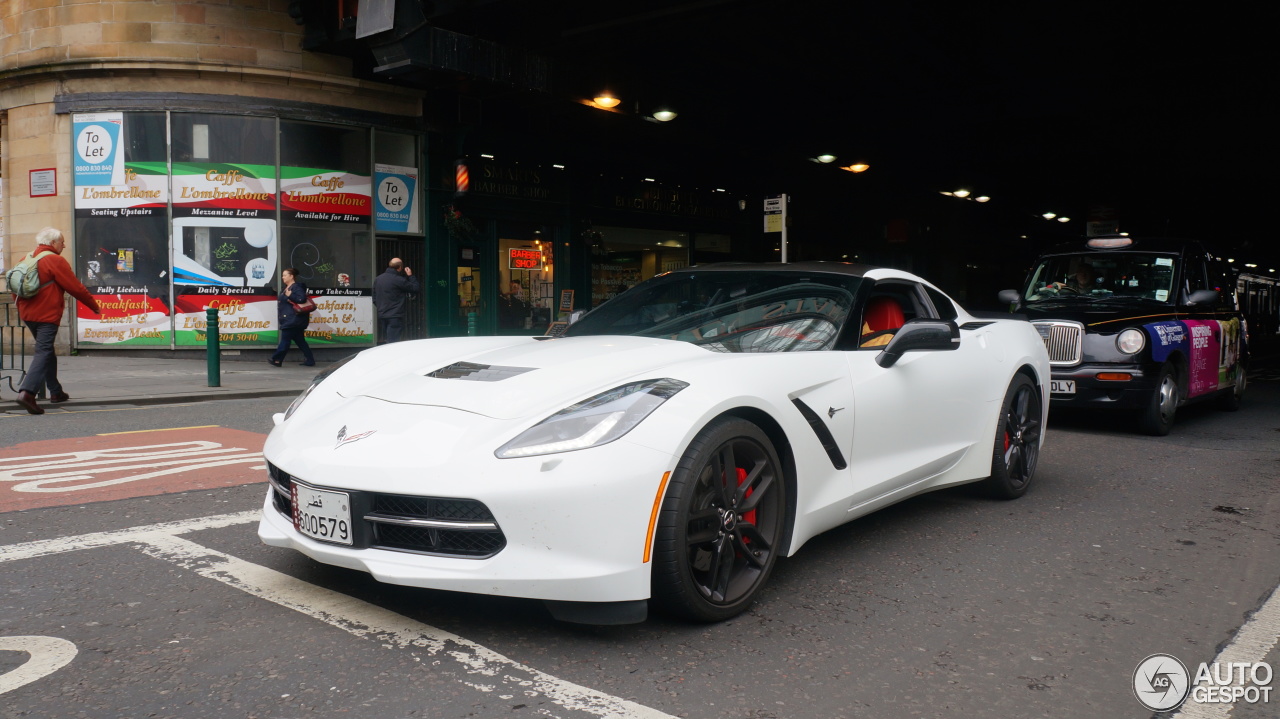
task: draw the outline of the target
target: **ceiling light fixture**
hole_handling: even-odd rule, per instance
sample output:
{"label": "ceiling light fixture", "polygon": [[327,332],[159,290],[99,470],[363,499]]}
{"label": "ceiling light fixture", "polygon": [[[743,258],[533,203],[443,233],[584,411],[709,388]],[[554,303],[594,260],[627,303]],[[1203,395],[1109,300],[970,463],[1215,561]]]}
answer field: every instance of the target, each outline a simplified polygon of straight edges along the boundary
{"label": "ceiling light fixture", "polygon": [[850,165],[841,167],[841,169],[857,174],[867,171],[870,167],[869,163],[859,162]]}
{"label": "ceiling light fixture", "polygon": [[663,108],[654,112],[652,116],[656,120],[660,122],[668,122],[674,119],[678,116],[678,113],[668,108]]}
{"label": "ceiling light fixture", "polygon": [[621,101],[617,98],[607,91],[605,91],[593,98],[593,102],[600,107],[611,109],[619,105]]}
{"label": "ceiling light fixture", "polygon": [[1070,221],[1069,217],[1062,216],[1057,218],[1057,221],[1061,223],[1065,223]]}
{"label": "ceiling light fixture", "polygon": [[972,193],[966,189],[958,189],[952,192],[952,194],[954,197],[965,198],[967,197]]}
{"label": "ceiling light fixture", "polygon": [[835,161],[838,158],[832,154],[821,154],[811,159],[817,162],[824,164],[828,164]]}
{"label": "ceiling light fixture", "polygon": [[1057,217],[1056,213],[1051,212],[1047,212],[1040,215],[1047,220],[1051,220]]}
{"label": "ceiling light fixture", "polygon": [[991,198],[988,196],[983,195],[978,197],[974,198],[974,201],[981,203],[989,202]]}

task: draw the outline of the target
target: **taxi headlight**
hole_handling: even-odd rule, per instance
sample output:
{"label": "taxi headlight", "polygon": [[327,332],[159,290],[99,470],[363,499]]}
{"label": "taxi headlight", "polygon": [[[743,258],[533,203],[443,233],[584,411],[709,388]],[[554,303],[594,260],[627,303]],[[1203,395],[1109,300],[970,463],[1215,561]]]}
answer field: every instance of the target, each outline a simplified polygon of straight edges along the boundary
{"label": "taxi headlight", "polygon": [[494,454],[499,458],[511,458],[541,455],[578,450],[609,443],[625,435],[674,394],[687,387],[688,383],[672,379],[657,379],[630,383],[609,390],[565,408],[531,427],[498,449]]}
{"label": "taxi headlight", "polygon": [[311,383],[289,406],[284,413],[284,419],[287,420],[301,405],[313,390],[321,384],[326,379],[341,367],[356,357],[356,353],[349,356],[332,364],[314,377]]}
{"label": "taxi headlight", "polygon": [[1117,336],[1116,345],[1120,352],[1127,354],[1135,354],[1143,349],[1145,345],[1145,334],[1140,330],[1132,328],[1123,331]]}

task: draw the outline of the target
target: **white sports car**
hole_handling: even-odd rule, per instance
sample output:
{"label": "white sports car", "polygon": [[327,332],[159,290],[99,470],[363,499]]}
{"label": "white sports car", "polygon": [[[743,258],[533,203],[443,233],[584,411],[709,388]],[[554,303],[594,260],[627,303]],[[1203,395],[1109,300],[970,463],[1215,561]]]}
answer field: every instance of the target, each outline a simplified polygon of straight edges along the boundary
{"label": "white sports car", "polygon": [[817,534],[898,501],[941,487],[979,481],[997,498],[1021,497],[1033,478],[1045,426],[1050,368],[1043,340],[1026,320],[972,316],[923,279],[901,271],[846,264],[812,263],[757,265],[735,263],[687,268],[650,279],[587,314],[561,337],[469,337],[409,341],[366,350],[324,372],[276,421],[264,448],[271,479],[258,534],[264,542],[401,585],[544,600],[557,619],[601,624],[643,621],[650,601],[670,613],[707,622],[732,617],[752,604],[780,556],[790,556]]}

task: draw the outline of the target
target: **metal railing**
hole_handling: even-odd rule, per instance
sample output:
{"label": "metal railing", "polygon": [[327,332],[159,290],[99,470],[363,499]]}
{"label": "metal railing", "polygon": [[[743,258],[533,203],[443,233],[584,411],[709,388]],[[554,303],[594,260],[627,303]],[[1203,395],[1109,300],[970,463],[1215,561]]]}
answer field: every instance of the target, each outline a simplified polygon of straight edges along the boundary
{"label": "metal railing", "polygon": [[26,374],[27,346],[26,326],[20,320],[16,304],[7,293],[0,297],[0,382],[7,382],[10,390],[16,392]]}

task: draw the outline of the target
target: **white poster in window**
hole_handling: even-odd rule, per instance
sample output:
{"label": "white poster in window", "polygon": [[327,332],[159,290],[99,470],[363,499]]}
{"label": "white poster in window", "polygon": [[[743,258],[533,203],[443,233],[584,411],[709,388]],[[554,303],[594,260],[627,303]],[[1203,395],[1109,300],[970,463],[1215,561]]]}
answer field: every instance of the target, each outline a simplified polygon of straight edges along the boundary
{"label": "white poster in window", "polygon": [[124,155],[122,145],[123,112],[118,112],[73,114],[73,162],[74,186],[124,185]]}
{"label": "white poster in window", "polygon": [[375,164],[375,175],[374,206],[378,230],[394,232],[415,232],[419,230],[418,218],[419,208],[417,188],[418,176],[418,169],[391,165]]}

